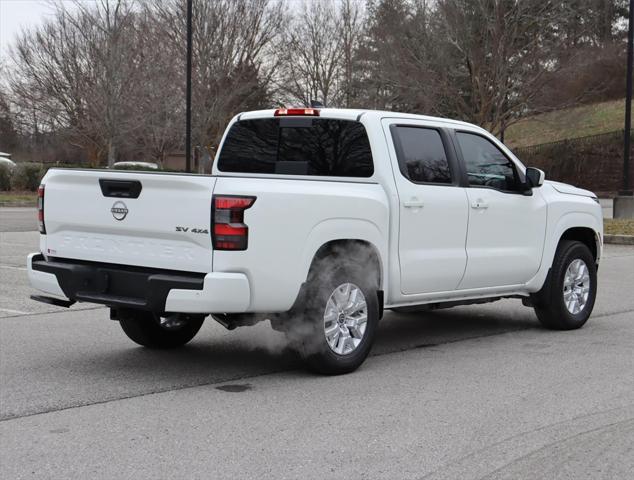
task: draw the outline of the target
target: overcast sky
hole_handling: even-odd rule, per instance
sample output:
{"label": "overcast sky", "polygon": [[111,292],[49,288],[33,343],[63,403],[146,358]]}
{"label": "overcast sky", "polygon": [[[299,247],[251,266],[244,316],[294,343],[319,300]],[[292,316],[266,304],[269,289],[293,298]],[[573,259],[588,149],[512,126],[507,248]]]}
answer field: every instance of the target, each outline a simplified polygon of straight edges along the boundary
{"label": "overcast sky", "polygon": [[[8,50],[8,46],[13,40],[16,34],[24,27],[28,28],[41,24],[54,10],[49,0],[0,0],[0,56],[4,58]],[[61,0],[71,2],[71,0]]]}

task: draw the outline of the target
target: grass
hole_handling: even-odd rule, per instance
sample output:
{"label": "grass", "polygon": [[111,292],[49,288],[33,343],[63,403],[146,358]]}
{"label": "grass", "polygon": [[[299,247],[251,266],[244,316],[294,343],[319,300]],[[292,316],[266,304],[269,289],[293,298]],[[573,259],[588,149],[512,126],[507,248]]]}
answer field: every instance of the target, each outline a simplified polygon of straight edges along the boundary
{"label": "grass", "polygon": [[624,128],[625,100],[617,100],[581,106],[573,108],[546,113],[526,118],[508,128],[505,134],[505,143],[513,148],[535,145],[562,140],[616,131]]}
{"label": "grass", "polygon": [[604,234],[623,235],[634,235],[634,219],[604,219]]}
{"label": "grass", "polygon": [[29,204],[35,208],[37,201],[37,194],[34,192],[0,192],[0,206],[25,206]]}

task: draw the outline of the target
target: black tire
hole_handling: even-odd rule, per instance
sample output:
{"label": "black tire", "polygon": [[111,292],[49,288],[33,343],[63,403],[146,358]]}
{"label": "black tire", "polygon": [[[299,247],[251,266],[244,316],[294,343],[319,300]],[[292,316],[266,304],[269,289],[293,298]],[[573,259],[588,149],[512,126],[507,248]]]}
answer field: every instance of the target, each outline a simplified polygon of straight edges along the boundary
{"label": "black tire", "polygon": [[[540,291],[533,295],[534,309],[539,320],[544,327],[555,330],[569,330],[581,328],[587,321],[591,314],[595,303],[597,288],[597,272],[595,259],[587,246],[581,242],[565,240],[560,242],[550,272],[544,285]],[[589,278],[590,287],[585,305],[578,313],[571,313],[564,302],[564,281],[567,269],[577,259],[582,260],[587,267]]]}
{"label": "black tire", "polygon": [[[306,363],[308,368],[315,372],[328,375],[336,375],[348,373],[357,369],[368,356],[374,340],[379,319],[379,306],[375,274],[368,275],[367,267],[354,264],[338,264],[334,262],[324,262],[313,271],[308,286],[305,311],[295,311],[285,323],[285,332],[291,343]],[[353,284],[359,288],[365,298],[367,321],[361,341],[352,351],[346,354],[335,353],[328,344],[324,330],[324,314],[328,300],[337,287],[347,283]]]}
{"label": "black tire", "polygon": [[130,310],[119,313],[119,320],[121,327],[126,335],[133,341],[138,344],[149,348],[160,349],[167,349],[179,347],[184,345],[194,338],[204,322],[204,316],[196,315],[187,315],[183,317],[183,324],[176,328],[166,328],[162,327],[157,316],[154,313],[137,310]]}

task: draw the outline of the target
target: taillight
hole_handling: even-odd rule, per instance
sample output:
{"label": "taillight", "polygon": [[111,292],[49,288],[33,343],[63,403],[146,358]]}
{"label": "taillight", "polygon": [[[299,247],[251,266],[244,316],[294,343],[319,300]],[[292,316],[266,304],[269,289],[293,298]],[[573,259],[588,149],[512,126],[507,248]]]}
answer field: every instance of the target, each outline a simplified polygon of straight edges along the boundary
{"label": "taillight", "polygon": [[244,211],[252,206],[257,197],[218,195],[214,195],[212,199],[213,206],[212,231],[212,241],[214,250],[246,250],[248,245],[248,227],[244,222]]}
{"label": "taillight", "polygon": [[41,184],[38,189],[37,202],[38,216],[39,230],[41,234],[46,234],[44,219],[44,203],[45,185]]}
{"label": "taillight", "polygon": [[281,109],[276,109],[273,116],[319,116],[320,114],[319,110],[314,108],[285,108]]}

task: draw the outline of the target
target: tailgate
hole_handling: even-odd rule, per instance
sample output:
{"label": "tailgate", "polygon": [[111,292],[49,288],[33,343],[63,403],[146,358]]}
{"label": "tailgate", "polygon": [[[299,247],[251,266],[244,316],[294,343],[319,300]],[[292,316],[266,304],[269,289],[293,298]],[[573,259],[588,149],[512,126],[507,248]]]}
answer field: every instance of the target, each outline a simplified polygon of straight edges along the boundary
{"label": "tailgate", "polygon": [[46,232],[41,238],[41,250],[47,256],[80,260],[193,272],[211,272],[213,255],[210,231],[212,195],[216,179],[212,177],[180,174],[123,172],[51,169],[45,177],[44,217]]}

